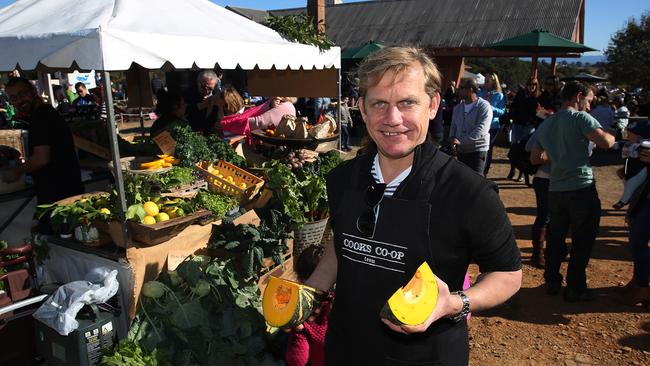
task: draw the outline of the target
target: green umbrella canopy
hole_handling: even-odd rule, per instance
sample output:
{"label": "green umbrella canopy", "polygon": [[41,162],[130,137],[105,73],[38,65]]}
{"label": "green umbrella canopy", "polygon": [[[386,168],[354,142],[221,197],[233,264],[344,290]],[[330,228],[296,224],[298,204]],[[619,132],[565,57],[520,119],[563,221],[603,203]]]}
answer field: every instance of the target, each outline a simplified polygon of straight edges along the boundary
{"label": "green umbrella canopy", "polygon": [[372,53],[380,49],[384,48],[384,46],[378,43],[372,42],[374,41],[369,41],[360,46],[353,48],[347,50],[341,53],[341,59],[363,59]]}
{"label": "green umbrella canopy", "polygon": [[594,49],[586,46],[555,35],[543,29],[536,29],[529,33],[518,36],[488,45],[487,48],[505,51],[518,51],[536,53],[571,52],[580,52],[597,51]]}

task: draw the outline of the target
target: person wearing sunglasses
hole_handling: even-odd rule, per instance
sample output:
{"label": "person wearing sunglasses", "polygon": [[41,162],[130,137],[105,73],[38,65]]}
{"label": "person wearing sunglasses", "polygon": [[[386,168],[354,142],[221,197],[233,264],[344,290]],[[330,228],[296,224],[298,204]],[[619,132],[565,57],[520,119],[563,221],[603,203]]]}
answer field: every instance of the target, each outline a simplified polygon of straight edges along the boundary
{"label": "person wearing sunglasses", "polygon": [[486,164],[487,155],[490,148],[490,127],[493,120],[493,112],[492,107],[489,102],[477,95],[478,91],[478,85],[475,79],[465,78],[460,81],[459,92],[461,102],[455,107],[453,112],[450,133],[452,144],[456,146],[458,153],[458,160],[465,164],[480,175],[484,175]]}
{"label": "person wearing sunglasses", "polygon": [[[521,259],[506,212],[496,192],[496,186],[454,159],[438,150],[427,132],[429,121],[435,117],[440,101],[441,76],[437,68],[423,50],[411,47],[386,47],[367,57],[359,67],[360,89],[359,107],[370,138],[365,152],[335,168],[327,177],[327,187],[334,237],[333,244],[326,246],[320,263],[305,284],[325,292],[335,285],[335,303],[329,320],[325,348],[325,365],[435,364],[460,366],[469,362],[469,352],[466,313],[490,308],[508,300],[521,286]],[[427,262],[436,275],[439,291],[435,309],[425,322],[416,326],[398,325],[380,317],[380,310],[394,291],[406,284],[423,262]],[[481,280],[463,292],[465,274],[471,260],[476,262],[483,273]]]}

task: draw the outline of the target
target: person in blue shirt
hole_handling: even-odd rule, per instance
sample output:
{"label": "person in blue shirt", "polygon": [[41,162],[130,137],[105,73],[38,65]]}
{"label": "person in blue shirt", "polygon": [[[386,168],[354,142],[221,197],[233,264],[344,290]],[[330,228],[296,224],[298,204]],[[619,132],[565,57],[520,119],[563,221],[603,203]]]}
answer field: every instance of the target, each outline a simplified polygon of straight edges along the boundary
{"label": "person in blue shirt", "polygon": [[485,81],[484,88],[479,91],[479,96],[489,102],[492,108],[493,116],[489,131],[490,138],[489,143],[489,149],[487,153],[485,169],[484,170],[484,176],[487,177],[490,168],[492,157],[493,147],[501,127],[500,122],[500,117],[504,115],[506,111],[506,100],[501,87],[499,79],[496,73],[488,73],[485,77]]}

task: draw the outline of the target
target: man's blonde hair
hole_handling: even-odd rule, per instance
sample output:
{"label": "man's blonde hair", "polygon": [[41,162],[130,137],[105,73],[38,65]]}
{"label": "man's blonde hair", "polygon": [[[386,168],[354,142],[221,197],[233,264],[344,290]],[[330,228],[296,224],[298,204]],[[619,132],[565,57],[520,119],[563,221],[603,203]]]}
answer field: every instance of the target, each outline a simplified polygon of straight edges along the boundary
{"label": "man's blonde hair", "polygon": [[364,60],[360,65],[357,73],[359,78],[359,93],[361,97],[365,97],[369,88],[378,84],[385,73],[389,71],[398,74],[406,69],[414,62],[419,62],[423,69],[425,80],[425,92],[432,98],[441,91],[441,76],[439,71],[435,64],[423,50],[415,47],[386,47],[373,53]]}

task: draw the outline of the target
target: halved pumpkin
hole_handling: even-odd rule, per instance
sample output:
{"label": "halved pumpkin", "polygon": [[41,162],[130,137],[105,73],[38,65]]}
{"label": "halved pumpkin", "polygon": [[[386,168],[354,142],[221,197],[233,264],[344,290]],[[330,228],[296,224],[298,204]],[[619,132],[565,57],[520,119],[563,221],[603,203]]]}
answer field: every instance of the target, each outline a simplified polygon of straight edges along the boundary
{"label": "halved pumpkin", "polygon": [[263,295],[263,314],[267,323],[271,326],[276,327],[293,327],[305,321],[311,315],[315,302],[315,296],[321,292],[311,287],[292,281],[271,276]]}
{"label": "halved pumpkin", "polygon": [[397,325],[418,325],[424,323],[429,317],[434,310],[437,303],[438,293],[438,288],[435,276],[425,261],[416,271],[414,275],[406,286],[399,288],[388,300],[381,311],[381,317],[389,320]]}

